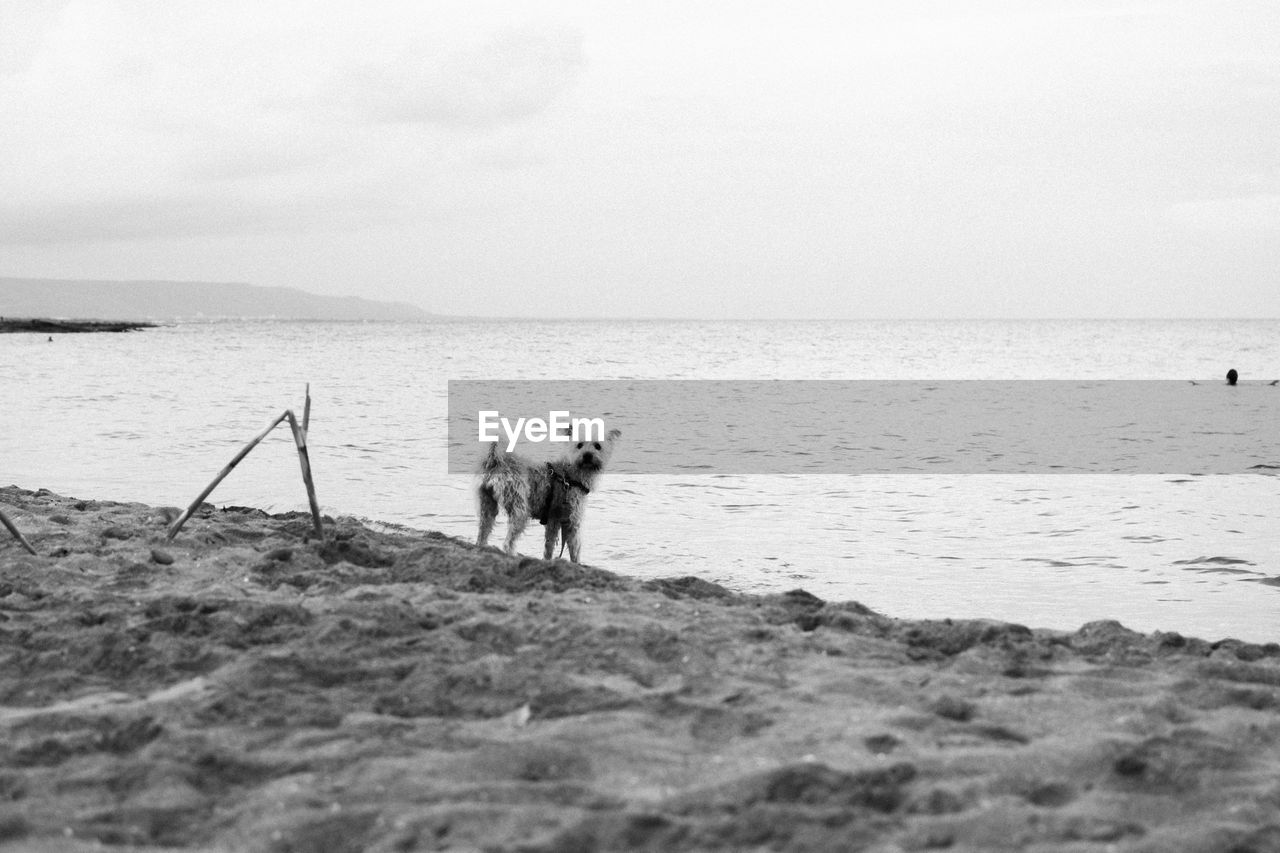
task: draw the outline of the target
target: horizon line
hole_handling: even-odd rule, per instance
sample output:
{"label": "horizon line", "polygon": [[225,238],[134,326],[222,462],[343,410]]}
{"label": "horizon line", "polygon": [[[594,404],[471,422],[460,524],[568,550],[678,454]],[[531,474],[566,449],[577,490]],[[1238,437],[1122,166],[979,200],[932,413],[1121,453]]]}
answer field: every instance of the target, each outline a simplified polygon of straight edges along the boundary
{"label": "horizon line", "polygon": [[[247,281],[157,278],[65,278],[42,276],[0,275],[0,282],[5,279],[69,283],[231,285],[265,289],[288,290],[321,298],[340,299],[356,299],[390,306],[403,305],[422,311],[428,317],[384,321],[392,322],[474,321],[497,322],[529,321],[550,322],[810,322],[1054,322],[1073,321],[1100,322],[1129,321],[1238,321],[1251,322],[1280,320],[1280,316],[1247,317],[1238,315],[1224,316],[949,316],[855,316],[835,317],[673,316],[655,315],[615,316],[606,315],[574,317],[529,315],[503,315],[497,316],[442,313],[408,300],[356,294],[324,294],[291,285],[263,285]],[[314,320],[306,317],[248,317],[229,315],[211,315],[208,319]],[[195,319],[189,315],[174,315],[169,319]]]}

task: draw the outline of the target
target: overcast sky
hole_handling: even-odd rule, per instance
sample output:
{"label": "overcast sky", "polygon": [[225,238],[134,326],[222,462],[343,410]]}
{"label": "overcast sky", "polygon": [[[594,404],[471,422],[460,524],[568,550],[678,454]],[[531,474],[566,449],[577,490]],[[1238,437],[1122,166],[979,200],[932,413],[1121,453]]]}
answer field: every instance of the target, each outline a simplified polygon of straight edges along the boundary
{"label": "overcast sky", "polygon": [[241,281],[412,302],[434,312],[508,316],[948,317],[1280,316],[1280,3],[1208,0],[941,2],[697,2],[492,2],[219,0],[3,0],[0,20],[0,276]]}

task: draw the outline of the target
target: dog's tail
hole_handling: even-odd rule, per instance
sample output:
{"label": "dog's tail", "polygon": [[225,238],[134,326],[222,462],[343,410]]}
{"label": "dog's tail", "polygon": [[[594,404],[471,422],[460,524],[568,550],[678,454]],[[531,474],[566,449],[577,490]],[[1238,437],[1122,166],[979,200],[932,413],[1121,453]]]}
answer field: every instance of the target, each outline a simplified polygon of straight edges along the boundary
{"label": "dog's tail", "polygon": [[480,460],[480,465],[476,472],[480,481],[475,492],[480,496],[481,506],[491,502],[496,511],[498,506],[507,507],[507,511],[511,513],[511,507],[521,501],[520,477],[510,456],[495,443],[489,444],[489,450]]}
{"label": "dog's tail", "polygon": [[496,441],[481,459],[476,471],[478,479],[476,493],[479,501],[482,518],[485,514],[495,515],[505,496],[504,493],[505,479],[496,473],[502,468]]}
{"label": "dog's tail", "polygon": [[508,454],[494,441],[480,461],[477,472],[479,481],[479,489],[484,500],[484,493],[488,493],[488,498],[504,506],[508,505],[512,496],[510,491],[517,476],[512,469],[512,461]]}
{"label": "dog's tail", "polygon": [[482,457],[479,467],[479,473],[483,477],[492,473],[502,466],[503,458],[502,454],[499,448],[499,442],[495,441],[490,443],[487,453]]}

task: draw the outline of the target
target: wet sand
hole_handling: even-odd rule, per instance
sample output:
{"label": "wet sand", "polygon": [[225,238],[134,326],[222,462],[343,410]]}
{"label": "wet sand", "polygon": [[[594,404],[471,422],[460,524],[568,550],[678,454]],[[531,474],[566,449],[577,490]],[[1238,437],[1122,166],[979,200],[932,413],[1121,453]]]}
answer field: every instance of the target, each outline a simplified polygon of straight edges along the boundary
{"label": "wet sand", "polygon": [[986,621],[905,621],[804,593],[746,597],[690,576],[643,582],[595,568],[499,554],[444,536],[329,519],[325,541],[314,540],[307,515],[202,507],[172,543],[163,534],[178,510],[72,498],[11,487],[0,489],[0,506],[40,552],[34,557],[0,530],[0,850],[408,851],[787,850],[1280,851],[1280,646],[1136,633],[1103,621],[1066,634]]}

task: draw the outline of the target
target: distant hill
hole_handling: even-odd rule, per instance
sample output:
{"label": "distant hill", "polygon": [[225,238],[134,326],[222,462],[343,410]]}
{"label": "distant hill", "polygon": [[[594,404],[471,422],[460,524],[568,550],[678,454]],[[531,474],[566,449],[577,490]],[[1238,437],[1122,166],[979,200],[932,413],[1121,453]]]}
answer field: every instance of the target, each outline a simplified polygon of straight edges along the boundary
{"label": "distant hill", "polygon": [[10,278],[0,277],[0,316],[114,320],[151,320],[212,318],[266,318],[332,320],[424,320],[434,316],[409,303],[375,301],[361,298],[321,296],[292,288],[258,286],[242,283],[151,281],[108,281]]}

